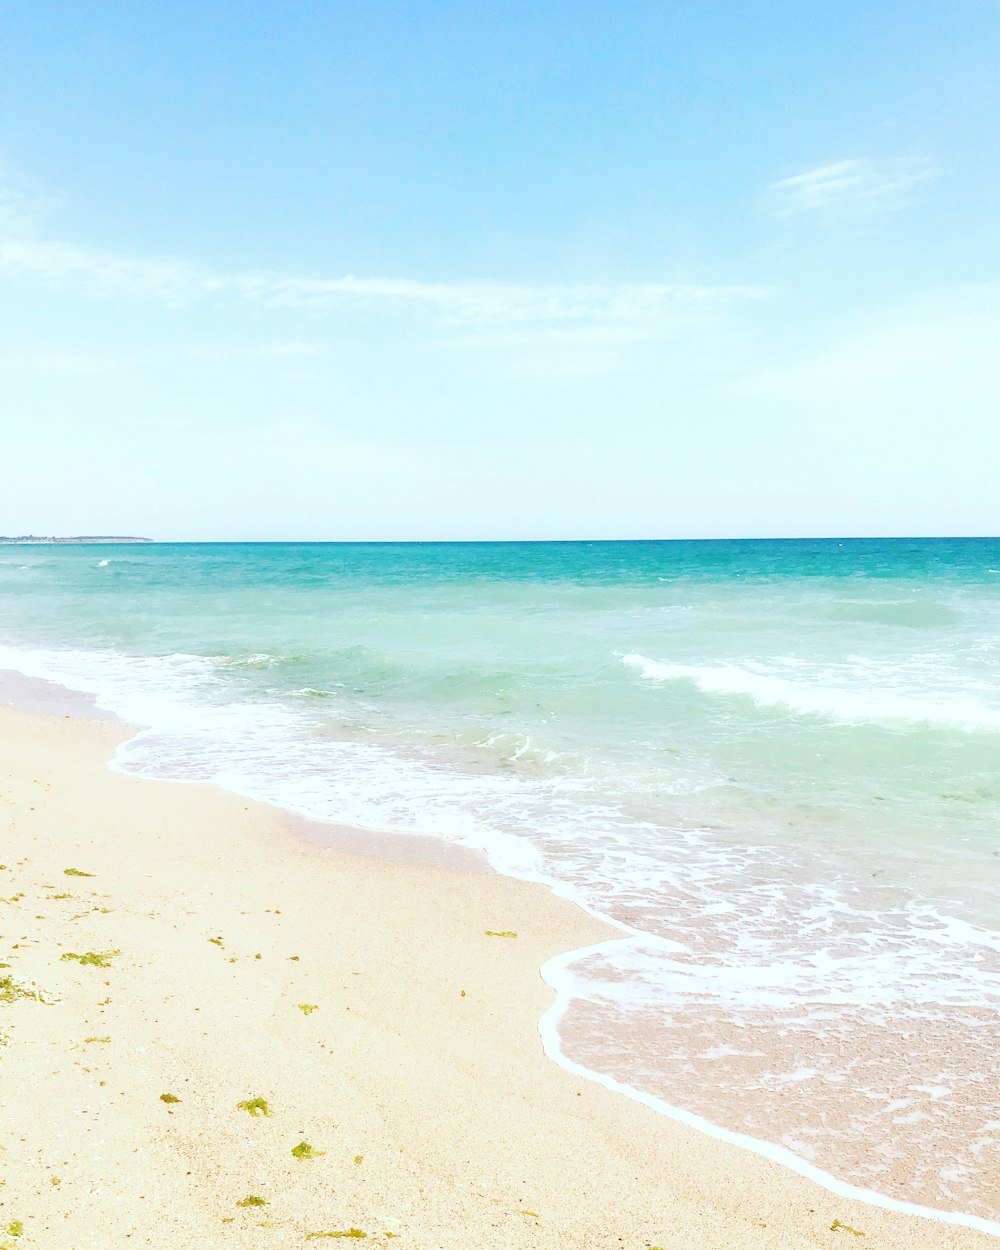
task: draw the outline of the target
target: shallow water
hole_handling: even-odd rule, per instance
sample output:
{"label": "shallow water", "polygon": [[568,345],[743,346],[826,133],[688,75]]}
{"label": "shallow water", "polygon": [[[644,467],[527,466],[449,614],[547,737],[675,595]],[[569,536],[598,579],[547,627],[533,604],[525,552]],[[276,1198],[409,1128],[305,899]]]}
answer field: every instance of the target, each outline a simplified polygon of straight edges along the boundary
{"label": "shallow water", "polygon": [[146,729],[119,751],[118,766],[149,776],[209,780],[319,819],[446,839],[486,850],[499,869],[546,882],[624,927],[622,939],[561,966],[559,989],[572,999],[560,1025],[563,1051],[585,1065],[723,1126],[777,1143],[839,1177],[909,1202],[1000,1218],[1000,1098],[995,1071],[1000,997],[1000,543],[991,539],[818,542],[0,547],[0,664],[94,693],[100,704]]}

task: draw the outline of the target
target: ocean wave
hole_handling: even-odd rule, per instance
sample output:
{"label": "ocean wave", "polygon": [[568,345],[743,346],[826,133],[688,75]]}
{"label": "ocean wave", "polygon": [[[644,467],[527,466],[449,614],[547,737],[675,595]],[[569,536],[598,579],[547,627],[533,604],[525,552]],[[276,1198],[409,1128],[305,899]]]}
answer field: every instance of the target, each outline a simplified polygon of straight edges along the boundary
{"label": "ocean wave", "polygon": [[244,656],[224,656],[212,657],[210,662],[220,668],[256,670],[272,668],[287,661],[282,657],[268,653],[254,653]]}
{"label": "ocean wave", "polygon": [[830,602],[813,605],[812,610],[818,617],[836,621],[853,622],[906,628],[915,630],[947,628],[960,620],[960,613],[946,604],[937,601],[915,600],[876,600],[838,599]]}
{"label": "ocean wave", "polygon": [[[850,687],[826,684],[804,675],[797,680],[774,672],[729,664],[697,665],[662,662],[634,652],[621,657],[624,666],[637,670],[645,679],[656,682],[686,681],[694,684],[703,693],[717,696],[750,698],[758,707],[784,708],[801,715],[817,716],[846,724],[907,722],[913,724],[936,725],[964,731],[1000,731],[1000,710],[968,694],[952,691],[928,692],[922,696],[904,694],[892,689],[878,689],[870,685]],[[856,668],[844,670],[842,676],[862,680],[865,674]]]}

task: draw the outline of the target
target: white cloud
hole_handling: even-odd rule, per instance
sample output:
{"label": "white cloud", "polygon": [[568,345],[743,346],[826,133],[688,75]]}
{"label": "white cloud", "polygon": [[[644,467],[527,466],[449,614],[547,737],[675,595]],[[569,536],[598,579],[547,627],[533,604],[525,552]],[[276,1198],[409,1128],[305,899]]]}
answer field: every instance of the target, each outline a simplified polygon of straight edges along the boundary
{"label": "white cloud", "polygon": [[72,374],[89,375],[106,374],[119,371],[127,362],[121,355],[104,352],[89,352],[82,350],[21,350],[0,352],[0,374],[35,373],[50,376],[57,374]]}
{"label": "white cloud", "polygon": [[427,283],[404,279],[346,277],[321,279],[262,274],[233,276],[232,287],[248,298],[271,304],[300,306],[350,298],[364,302],[425,309],[451,322],[467,325],[482,324],[638,323],[656,319],[667,313],[682,310],[688,317],[769,294],[764,288],[743,286],[706,286],[651,283],[612,285],[564,285],[538,286],[483,283]]}
{"label": "white cloud", "polygon": [[46,216],[50,214],[59,202],[52,197],[45,195],[32,181],[14,169],[0,157],[0,237],[9,233],[30,234]]}
{"label": "white cloud", "polygon": [[329,345],[321,342],[291,340],[272,341],[248,343],[237,346],[214,343],[199,343],[190,347],[187,352],[192,359],[204,362],[228,364],[253,360],[294,362],[318,358],[328,354]]}
{"label": "white cloud", "polygon": [[776,217],[783,218],[812,213],[838,217],[861,217],[875,215],[901,208],[907,203],[914,188],[940,175],[940,171],[926,160],[914,156],[881,159],[853,159],[837,161],[773,183],[767,188],[769,206]]}
{"label": "white cloud", "polygon": [[756,286],[637,283],[614,285],[525,285],[490,283],[421,282],[410,279],[354,276],[317,277],[283,274],[269,271],[224,273],[178,259],[131,257],[61,242],[10,237],[0,240],[0,270],[37,276],[52,282],[80,282],[97,293],[146,297],[171,305],[185,305],[211,298],[279,308],[318,308],[351,302],[385,310],[425,312],[445,323],[469,327],[507,325],[645,325],[678,317],[688,323],[735,304],[767,297],[769,290]]}
{"label": "white cloud", "polygon": [[322,355],[327,350],[324,344],[314,342],[290,340],[265,343],[259,346],[253,354],[262,359],[283,359],[308,358]]}
{"label": "white cloud", "polygon": [[152,296],[171,302],[184,302],[222,290],[226,284],[224,280],[185,262],[168,259],[131,258],[65,243],[10,237],[0,240],[0,269],[30,273],[52,281],[80,279],[105,292],[118,292]]}

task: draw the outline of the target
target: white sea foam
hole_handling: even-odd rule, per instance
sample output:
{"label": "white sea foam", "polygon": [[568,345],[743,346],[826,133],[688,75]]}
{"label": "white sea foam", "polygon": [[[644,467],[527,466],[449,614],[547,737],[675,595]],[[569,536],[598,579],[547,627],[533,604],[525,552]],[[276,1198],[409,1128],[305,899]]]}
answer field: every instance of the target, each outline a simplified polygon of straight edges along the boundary
{"label": "white sea foam", "polygon": [[[773,667],[755,669],[730,664],[698,665],[662,662],[633,652],[622,657],[623,664],[638,671],[644,678],[656,682],[689,681],[705,694],[749,697],[757,706],[785,708],[797,713],[828,718],[845,724],[899,722],[941,725],[968,731],[1000,731],[1000,708],[964,694],[943,690],[931,697],[914,697],[890,688],[877,689],[863,684],[870,675],[845,666],[837,674],[843,685],[823,684],[822,675],[801,671],[806,667],[799,662],[785,661],[782,668],[797,668],[794,680]],[[990,688],[993,697],[1000,700],[1000,690]]]}
{"label": "white sea foam", "polygon": [[[623,928],[638,940],[619,955],[615,994],[631,994],[636,1001],[702,994],[729,1003],[774,1003],[794,994],[815,1000],[869,1005],[891,1003],[904,991],[908,1002],[1000,1003],[1000,934],[925,901],[900,901],[874,884],[851,901],[818,880],[802,849],[757,847],[697,829],[672,829],[637,821],[578,778],[449,767],[436,755],[405,753],[386,739],[332,735],[327,728],[330,700],[284,703],[235,697],[220,681],[220,660],[184,654],[155,657],[0,648],[0,664],[86,690],[104,708],[143,728],[118,751],[118,767],[153,777],[213,782],[314,818],[381,830],[437,836],[484,849],[500,871],[547,881],[603,917],[629,916]],[[501,741],[502,754],[516,759],[537,751],[528,736]],[[271,661],[261,654],[250,658],[255,665]]]}

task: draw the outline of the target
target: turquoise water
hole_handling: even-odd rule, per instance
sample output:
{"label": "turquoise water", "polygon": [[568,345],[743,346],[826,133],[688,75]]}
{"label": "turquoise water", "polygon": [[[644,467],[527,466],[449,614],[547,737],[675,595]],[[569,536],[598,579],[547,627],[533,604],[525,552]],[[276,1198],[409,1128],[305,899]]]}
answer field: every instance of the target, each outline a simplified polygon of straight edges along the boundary
{"label": "turquoise water", "polygon": [[722,1125],[772,1142],[850,1182],[939,1209],[998,1218],[997,1008],[1000,1000],[1000,541],[974,539],[543,544],[0,546],[0,664],[85,690],[144,731],[120,750],[118,766],[150,776],[208,779],[316,818],[481,846],[500,869],[547,882],[620,926],[622,938],[560,967],[561,1046],[573,1060]]}

